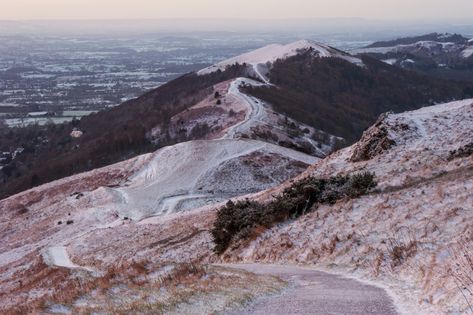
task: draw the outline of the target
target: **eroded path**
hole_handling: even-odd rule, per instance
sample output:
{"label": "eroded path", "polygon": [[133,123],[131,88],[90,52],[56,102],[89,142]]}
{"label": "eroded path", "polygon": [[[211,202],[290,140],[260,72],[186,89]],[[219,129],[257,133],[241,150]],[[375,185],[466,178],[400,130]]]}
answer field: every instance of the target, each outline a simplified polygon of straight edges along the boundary
{"label": "eroded path", "polygon": [[227,266],[248,271],[258,274],[268,274],[276,276],[288,282],[289,287],[279,295],[263,298],[243,309],[230,314],[235,315],[269,315],[285,315],[289,314],[296,315],[318,314],[323,315],[365,315],[369,314],[386,315],[394,315],[398,314],[391,299],[383,289],[351,279],[303,267],[253,264],[236,264]]}

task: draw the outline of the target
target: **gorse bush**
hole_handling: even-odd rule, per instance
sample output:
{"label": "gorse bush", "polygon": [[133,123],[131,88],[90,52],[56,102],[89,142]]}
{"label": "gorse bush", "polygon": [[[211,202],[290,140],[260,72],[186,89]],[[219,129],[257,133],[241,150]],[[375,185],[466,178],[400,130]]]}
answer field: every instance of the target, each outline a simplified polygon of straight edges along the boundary
{"label": "gorse bush", "polygon": [[232,241],[247,239],[260,228],[267,229],[278,223],[283,222],[289,219],[299,217],[312,209],[315,204],[333,204],[344,198],[356,198],[364,194],[377,185],[374,174],[368,172],[358,173],[358,174],[319,179],[314,177],[307,177],[287,188],[271,202],[264,204],[248,200],[235,202],[230,201],[218,211],[216,220],[211,232],[215,245],[215,251],[220,254],[226,250]]}

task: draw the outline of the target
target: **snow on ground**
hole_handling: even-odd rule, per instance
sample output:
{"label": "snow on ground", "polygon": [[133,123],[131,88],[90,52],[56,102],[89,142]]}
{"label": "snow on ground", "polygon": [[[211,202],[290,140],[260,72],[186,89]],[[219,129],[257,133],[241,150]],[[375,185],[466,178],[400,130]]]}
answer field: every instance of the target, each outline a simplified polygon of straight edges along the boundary
{"label": "snow on ground", "polygon": [[468,47],[464,50],[462,51],[462,55],[464,58],[468,58],[473,55],[473,46],[469,46],[471,47]]}
{"label": "snow on ground", "polygon": [[[184,261],[214,262],[219,259],[212,251],[213,244],[209,231],[212,226],[216,208],[231,197],[248,198],[268,200],[288,184],[287,180],[303,171],[307,165],[317,162],[317,158],[259,140],[235,139],[258,125],[269,125],[271,113],[263,102],[239,92],[239,84],[262,84],[242,78],[224,84],[228,92],[222,96],[224,107],[241,109],[245,115],[228,126],[214,139],[182,143],[114,165],[50,183],[0,201],[0,228],[2,240],[0,244],[0,292],[0,306],[6,307],[27,301],[33,288],[39,292],[57,290],[59,284],[38,282],[37,278],[48,279],[49,268],[56,266],[76,269],[80,266],[89,266],[95,270],[122,262],[150,259],[155,262]],[[368,161],[353,163],[349,161],[356,149],[370,141],[368,132],[358,145],[338,152],[312,166],[306,173],[321,177],[364,170],[375,172],[379,183],[377,192],[356,200],[340,202],[333,206],[322,206],[316,211],[302,218],[272,229],[255,238],[248,247],[236,249],[231,260],[302,263],[310,264],[323,263],[359,268],[364,278],[370,275],[390,286],[396,293],[421,305],[424,309],[455,313],[465,304],[447,272],[455,263],[449,258],[449,250],[456,247],[460,238],[468,236],[472,229],[472,157],[448,161],[449,152],[469,143],[473,132],[473,100],[465,100],[386,117],[383,122],[396,145]],[[398,263],[393,259],[388,247],[395,242],[406,247],[414,239],[416,251]],[[214,100],[208,99],[193,110],[200,110],[213,106]],[[305,45],[292,45],[289,52],[298,47]],[[326,52],[321,47],[319,53],[323,56]]]}
{"label": "snow on ground", "polygon": [[[127,185],[116,188],[109,188],[105,193],[111,195],[113,207],[120,217],[139,221],[149,217],[183,211],[218,202],[233,197],[263,190],[282,182],[297,174],[297,166],[292,172],[286,169],[295,162],[310,165],[318,159],[306,154],[265,142],[245,139],[234,140],[238,134],[249,131],[251,126],[263,123],[267,114],[261,102],[240,92],[239,88],[241,84],[263,85],[253,80],[237,78],[228,85],[228,92],[221,95],[224,99],[222,107],[228,107],[225,98],[232,98],[247,108],[244,119],[222,131],[223,135],[220,139],[186,142],[158,150],[144,168],[129,178]],[[247,155],[256,159],[264,156],[268,159],[264,167],[258,166],[265,174],[255,172],[251,165],[238,162]],[[194,109],[209,107],[209,100],[197,105]],[[239,167],[231,172],[225,169]],[[103,189],[96,192],[103,195]],[[94,191],[89,198],[94,199]],[[235,107],[234,100],[230,106]],[[282,171],[281,166],[287,167]]]}
{"label": "snow on ground", "polygon": [[269,45],[241,55],[221,62],[204,69],[197,71],[199,75],[209,74],[218,70],[225,70],[226,66],[237,64],[237,63],[241,64],[245,63],[252,66],[257,75],[263,80],[263,82],[269,83],[265,76],[261,74],[261,67],[274,62],[279,59],[285,59],[298,54],[301,51],[311,49],[320,57],[336,57],[341,58],[356,64],[362,64],[361,60],[330,47],[313,41],[305,40],[301,40],[287,45],[275,44]]}
{"label": "snow on ground", "polygon": [[[238,91],[239,80],[215,87],[222,92],[223,104],[216,106],[216,99],[209,98],[198,104],[188,112],[204,110],[213,113],[239,111],[233,117],[224,119],[219,137],[212,140],[191,141],[163,148],[151,154],[147,154],[124,162],[49,183],[0,201],[0,230],[4,231],[0,248],[0,291],[13,293],[19,301],[30,296],[28,291],[17,293],[28,276],[40,275],[54,267],[62,267],[74,270],[100,271],[101,264],[116,264],[115,258],[123,254],[129,254],[128,250],[120,250],[111,258],[109,250],[116,246],[132,248],[123,242],[150,230],[166,245],[175,242],[173,234],[182,228],[173,224],[180,222],[181,213],[203,206],[215,204],[236,197],[273,187],[301,173],[318,158],[296,151],[258,140],[231,138],[244,126],[253,121],[262,113],[260,106],[255,106],[256,100],[246,97]],[[185,239],[198,240],[200,233],[196,228],[199,224],[208,224],[208,217],[191,227],[184,226],[180,233]],[[77,253],[90,253],[95,248],[113,239],[117,240],[115,244],[94,254],[94,261],[83,262],[88,257]],[[106,237],[107,233],[120,231],[124,232],[134,230],[132,236]],[[162,232],[162,221],[175,219],[168,230]],[[4,307],[15,304],[14,299],[9,299],[8,303],[0,299]],[[44,287],[38,287],[38,296],[49,291]],[[205,249],[197,250],[194,254],[207,253]],[[171,251],[167,250],[165,255],[176,255]],[[213,107],[220,107],[221,111],[214,111]],[[146,248],[154,247],[147,243]],[[157,239],[150,236],[149,241]]]}
{"label": "snow on ground", "polygon": [[[223,139],[247,137],[254,138],[279,145],[282,142],[291,143],[295,146],[310,148],[312,152],[311,154],[320,157],[324,157],[329,154],[332,150],[335,137],[312,127],[293,120],[272,110],[270,105],[261,100],[241,92],[240,89],[243,86],[263,86],[265,84],[246,78],[238,78],[231,82],[226,96],[234,99],[238,103],[246,106],[246,113],[245,118],[224,131]],[[314,135],[320,135],[324,133],[327,138],[327,144],[314,140]],[[289,125],[295,126],[299,133],[297,137],[288,133],[297,131]]]}
{"label": "snow on ground", "polygon": [[383,62],[388,64],[390,65],[394,65],[397,61],[397,59],[393,59],[395,58],[391,59],[382,60]]}
{"label": "snow on ground", "polygon": [[[129,182],[125,186],[116,188],[109,188],[108,193],[112,195],[115,205],[105,205],[115,208],[121,218],[125,217],[138,221],[146,217],[188,210],[204,205],[221,201],[234,196],[246,194],[268,188],[288,179],[275,175],[278,179],[268,179],[261,182],[254,178],[251,171],[244,172],[250,166],[240,165],[240,171],[230,172],[220,167],[252,154],[273,156],[271,168],[275,170],[282,165],[288,165],[293,161],[300,162],[307,165],[312,164],[317,158],[298,152],[260,141],[223,139],[219,140],[192,141],[164,148],[154,153],[153,157],[145,167],[129,178]],[[218,191],[214,190],[213,183],[218,181]],[[227,171],[227,176],[220,176]],[[94,198],[94,191],[89,198]],[[213,173],[217,169],[221,170],[217,173]],[[272,173],[269,169],[268,174]]]}
{"label": "snow on ground", "polygon": [[[266,275],[258,275],[241,270],[219,266],[207,266],[179,264],[172,264],[163,266],[158,264],[132,265],[123,267],[113,278],[102,277],[91,281],[99,284],[96,289],[84,288],[79,296],[68,300],[60,297],[50,304],[47,309],[48,313],[79,314],[170,314],[183,315],[206,314],[223,314],[232,309],[237,308],[261,295],[274,296],[285,287],[285,283],[274,276]],[[83,278],[81,282],[86,282]],[[136,285],[137,281],[141,285]]]}
{"label": "snow on ground", "polygon": [[[470,272],[460,263],[462,255],[467,255],[468,248],[473,248],[473,197],[470,192],[473,187],[473,156],[450,160],[450,152],[471,143],[473,132],[473,100],[465,100],[384,117],[381,126],[389,131],[387,137],[395,142],[393,147],[382,152],[368,160],[354,163],[349,161],[356,149],[370,144],[370,138],[377,126],[371,128],[357,145],[338,152],[313,166],[306,174],[322,177],[343,173],[362,171],[375,172],[378,183],[377,191],[358,199],[340,202],[333,206],[320,206],[317,210],[298,220],[272,228],[250,243],[227,254],[228,259],[237,262],[266,262],[315,264],[329,268],[336,266],[346,267],[345,272],[361,277],[375,279],[395,293],[411,313],[422,314],[460,314],[466,311],[466,302],[456,284],[453,274],[460,272]],[[267,195],[275,195],[279,190],[272,189]],[[471,291],[473,284],[469,283],[466,288]]]}
{"label": "snow on ground", "polygon": [[[190,211],[176,212],[181,207],[188,210],[201,204],[196,195],[225,195],[229,188],[242,187],[254,176],[270,187],[286,179],[271,179],[294,161],[310,162],[309,157],[255,140],[220,139],[185,143],[115,165],[51,183],[1,201],[0,286],[0,309],[23,304],[31,305],[31,299],[42,294],[59,291],[65,268],[48,269],[40,253],[48,252],[58,266],[89,266],[97,271],[126,262],[150,260],[155,263],[192,261],[204,263],[218,262],[220,258],[212,252],[213,244],[210,232],[219,203]],[[408,304],[416,314],[462,313],[465,303],[449,273],[461,257],[452,256],[452,251],[458,250],[460,239],[471,243],[473,204],[471,192],[473,188],[473,156],[449,160],[450,151],[470,143],[473,132],[473,99],[436,106],[402,114],[388,115],[382,122],[396,145],[367,161],[349,162],[354,151],[368,142],[367,135],[356,145],[338,152],[317,163],[305,173],[321,177],[366,170],[375,172],[379,184],[376,191],[359,199],[340,202],[333,206],[323,206],[302,218],[285,223],[256,236],[248,245],[237,248],[225,258],[230,261],[315,264],[329,268],[340,266],[350,273],[382,283]],[[251,195],[237,197],[264,200],[270,199],[290,183]],[[156,214],[174,207],[175,213],[154,217],[138,222],[125,219],[125,214],[137,219]],[[398,260],[391,249],[397,243],[403,256]],[[274,159],[280,163],[280,171],[274,172]],[[18,205],[27,206],[27,212],[21,211]],[[233,174],[252,174],[238,178]]]}
{"label": "snow on ground", "polygon": [[[394,53],[409,52],[413,51],[420,52],[427,52],[435,54],[446,52],[459,52],[466,47],[464,46],[466,45],[449,42],[424,41],[420,41],[412,44],[407,44],[399,45],[388,47],[379,47],[359,48],[350,52],[354,54],[371,53],[387,54],[391,52]],[[469,56],[465,56],[465,52],[468,53],[468,47],[462,53],[465,58]]]}
{"label": "snow on ground", "polygon": [[238,78],[232,82],[228,91],[228,94],[233,96],[240,100],[241,103],[245,104],[250,107],[247,109],[245,119],[237,124],[232,126],[228,129],[223,137],[225,139],[235,138],[237,133],[241,133],[248,132],[252,124],[256,123],[260,123],[264,120],[265,110],[262,105],[262,102],[239,91],[240,86],[246,84],[254,86],[261,86],[262,84],[253,80],[244,78]]}
{"label": "snow on ground", "polygon": [[46,249],[43,253],[43,258],[45,262],[52,266],[69,268],[70,269],[84,269],[82,270],[92,271],[92,269],[86,267],[82,267],[77,265],[72,262],[67,251],[66,247],[62,246],[54,246]]}

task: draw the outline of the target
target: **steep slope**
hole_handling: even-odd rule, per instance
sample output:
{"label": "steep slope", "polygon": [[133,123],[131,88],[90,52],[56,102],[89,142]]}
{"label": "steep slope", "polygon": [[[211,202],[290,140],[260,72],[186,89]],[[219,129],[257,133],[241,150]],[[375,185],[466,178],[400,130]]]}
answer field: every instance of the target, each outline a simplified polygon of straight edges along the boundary
{"label": "steep slope", "polygon": [[[473,285],[471,280],[473,251],[473,200],[470,192],[473,185],[473,154],[472,148],[473,120],[473,99],[430,107],[397,115],[390,114],[383,117],[365,133],[361,141],[351,147],[338,152],[313,166],[305,175],[324,177],[362,171],[374,172],[379,185],[371,194],[357,199],[340,202],[333,206],[321,205],[313,209],[313,213],[260,233],[256,239],[234,245],[225,255],[225,259],[237,262],[275,262],[316,264],[320,266],[337,266],[346,268],[355,275],[377,279],[395,291],[408,313],[443,314],[467,313]],[[278,191],[272,190],[266,195],[275,195]],[[418,304],[422,308],[415,312]]]}
{"label": "steep slope", "polygon": [[[151,154],[147,154],[121,163],[47,184],[0,201],[0,214],[5,220],[0,224],[3,232],[0,259],[1,276],[0,281],[1,292],[7,292],[0,297],[3,311],[14,312],[36,311],[46,306],[40,304],[51,293],[41,288],[49,278],[42,278],[42,274],[63,276],[64,267],[73,273],[85,273],[94,278],[107,276],[111,268],[118,268],[114,263],[105,271],[94,264],[77,264],[70,255],[73,250],[68,244],[75,241],[86,240],[93,235],[129,225],[144,231],[141,227],[160,221],[162,216],[191,210],[199,206],[216,204],[229,198],[241,196],[276,186],[302,172],[319,158],[298,151],[261,141],[237,138],[240,132],[247,132],[254,123],[264,123],[264,117],[259,117],[265,110],[261,102],[245,96],[239,91],[238,86],[243,79],[238,79],[218,87],[223,105],[215,105],[215,98],[205,99],[185,113],[218,106],[223,111],[240,109],[241,114],[228,116],[217,110],[223,121],[220,128],[202,134],[210,140],[191,141],[165,147]],[[6,300],[14,292],[23,304],[15,306]],[[20,233],[17,220],[26,224],[25,230],[30,230],[28,234]],[[181,114],[170,119],[183,129]],[[158,128],[152,135],[159,142],[162,130]],[[38,290],[38,295],[30,297],[29,285]],[[33,273],[33,284],[24,272],[24,268]],[[11,281],[18,277],[20,285],[28,283],[25,287],[18,287]],[[196,237],[200,233],[192,228],[185,231]],[[166,268],[164,261],[157,268]],[[35,267],[29,268],[24,265],[30,263]],[[121,240],[115,244],[121,246]],[[69,290],[74,286],[69,283]]]}
{"label": "steep slope", "polygon": [[[163,161],[153,159],[171,148],[102,169],[58,181],[0,201],[2,241],[0,245],[0,303],[3,312],[29,311],[61,306],[66,312],[76,308],[94,305],[106,295],[118,297],[124,288],[129,296],[142,295],[133,288],[146,287],[162,274],[163,267],[186,262],[200,263],[223,262],[263,262],[314,265],[358,277],[369,278],[391,289],[397,296],[396,303],[409,313],[424,314],[455,314],[466,312],[468,306],[464,298],[472,288],[469,262],[473,257],[472,213],[473,161],[471,137],[473,133],[473,99],[424,108],[413,112],[384,115],[355,145],[335,153],[310,167],[300,178],[307,176],[324,177],[363,171],[375,172],[378,187],[367,195],[352,200],[342,200],[332,205],[316,205],[305,215],[268,229],[257,227],[247,240],[235,243],[220,257],[213,252],[214,244],[210,233],[219,204],[175,214],[158,216],[136,221],[147,216],[137,216],[135,221],[124,218],[111,190],[132,191],[141,187],[143,191],[166,177],[156,173]],[[272,189],[243,197],[262,203],[266,202],[294,183],[297,179]],[[242,289],[221,283],[216,292],[224,290],[227,298]],[[190,271],[200,276],[188,282],[197,285],[209,278],[196,271]],[[127,206],[128,211],[140,210],[141,198]],[[237,142],[229,145],[242,145],[241,140],[216,140]],[[247,287],[253,287],[256,280],[249,280]],[[143,302],[129,300],[137,307]],[[198,295],[197,300],[209,301]],[[82,287],[77,287],[78,276]],[[128,184],[122,178],[130,178]]]}
{"label": "steep slope", "polygon": [[[199,72],[188,74],[115,108],[89,116],[70,124],[0,131],[0,149],[9,150],[12,144],[25,150],[0,171],[0,199],[30,188],[71,175],[112,164],[177,143],[193,140],[219,138],[227,127],[243,120],[246,112],[228,103],[252,100],[253,107],[261,109],[259,116],[237,129],[236,137],[244,137],[263,141],[294,149],[320,157],[359,138],[363,130],[373,123],[380,113],[389,110],[400,111],[413,109],[421,106],[473,96],[473,85],[460,82],[448,82],[430,79],[382,64],[377,65],[369,57],[363,60],[325,45],[308,41],[299,41],[292,44],[272,46],[240,56]],[[240,85],[246,86],[254,97],[247,97],[235,92]],[[247,78],[241,84],[226,86],[238,78]],[[74,137],[78,132],[73,133],[74,127],[82,132],[81,137]],[[214,94],[220,90],[222,95]]]}
{"label": "steep slope", "polygon": [[469,97],[473,97],[473,84],[469,83],[440,80],[388,65],[368,56],[361,56],[364,66],[360,67],[338,58],[314,58],[310,50],[284,60],[277,61],[273,66],[269,74],[272,85],[246,88],[245,92],[271,104],[275,111],[286,114],[296,120],[343,138],[351,142],[358,140],[364,130],[372,124],[381,113],[389,111],[400,112],[438,103]]}
{"label": "steep slope", "polygon": [[[152,152],[159,148],[183,141],[175,137],[167,137],[158,143],[151,141],[150,136],[151,131],[156,128],[167,129],[171,117],[187,109],[213,93],[212,86],[218,83],[243,74],[238,67],[223,73],[216,73],[205,76],[200,76],[189,74],[172,81],[136,99],[128,101],[117,107],[91,115],[69,124],[40,127],[33,126],[23,129],[12,129],[0,131],[0,146],[5,150],[9,149],[11,139],[15,139],[15,144],[26,149],[20,156],[2,169],[0,181],[0,199],[34,186],[81,172],[112,164],[145,153]],[[84,132],[80,138],[75,138],[70,135],[74,127]],[[194,140],[190,138],[184,140]]]}

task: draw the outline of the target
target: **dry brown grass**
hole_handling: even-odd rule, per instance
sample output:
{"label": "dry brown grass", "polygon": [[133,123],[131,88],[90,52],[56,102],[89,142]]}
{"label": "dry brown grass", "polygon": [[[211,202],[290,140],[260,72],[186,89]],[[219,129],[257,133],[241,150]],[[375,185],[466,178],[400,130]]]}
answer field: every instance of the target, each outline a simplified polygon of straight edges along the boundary
{"label": "dry brown grass", "polygon": [[450,275],[453,279],[457,288],[462,295],[466,302],[470,311],[473,315],[473,243],[471,239],[469,240],[463,240],[459,242],[458,246],[451,250],[451,254],[454,262],[452,266],[449,271]]}
{"label": "dry brown grass", "polygon": [[418,243],[414,235],[410,230],[406,228],[407,229],[400,229],[396,235],[387,240],[387,255],[390,260],[391,268],[393,269],[402,264],[408,259],[416,254],[418,249]]}
{"label": "dry brown grass", "polygon": [[24,314],[39,314],[50,312],[55,308],[59,307],[73,314],[88,314],[96,312],[108,314],[160,314],[172,312],[183,305],[188,308],[188,301],[203,299],[207,304],[212,306],[212,294],[225,297],[224,305],[233,305],[239,301],[246,301],[258,292],[269,293],[282,288],[283,284],[273,279],[268,279],[240,271],[230,271],[221,267],[197,265],[192,263],[172,264],[152,263],[148,261],[133,261],[107,267],[102,266],[105,270],[99,274],[95,274],[82,270],[51,267],[46,265],[38,257],[30,269],[20,274],[14,275],[22,279],[29,279],[28,282],[14,288],[7,292],[0,293],[0,300],[15,298],[15,306],[0,308],[0,313],[9,315]]}

